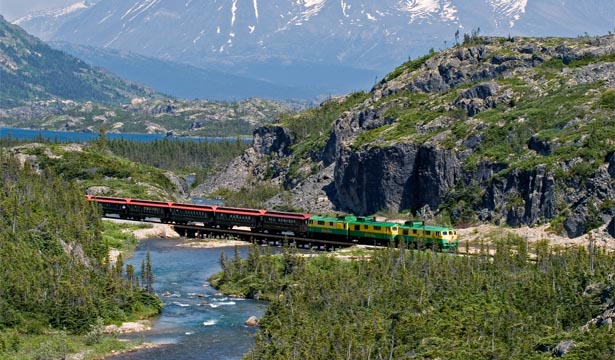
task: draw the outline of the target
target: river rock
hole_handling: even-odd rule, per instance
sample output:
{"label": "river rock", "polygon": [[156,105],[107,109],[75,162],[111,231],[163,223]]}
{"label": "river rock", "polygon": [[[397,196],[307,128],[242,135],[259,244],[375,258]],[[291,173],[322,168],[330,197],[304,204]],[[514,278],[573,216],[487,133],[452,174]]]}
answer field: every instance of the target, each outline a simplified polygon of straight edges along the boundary
{"label": "river rock", "polygon": [[259,322],[256,316],[250,316],[244,323],[245,325],[250,326],[258,326],[258,322]]}

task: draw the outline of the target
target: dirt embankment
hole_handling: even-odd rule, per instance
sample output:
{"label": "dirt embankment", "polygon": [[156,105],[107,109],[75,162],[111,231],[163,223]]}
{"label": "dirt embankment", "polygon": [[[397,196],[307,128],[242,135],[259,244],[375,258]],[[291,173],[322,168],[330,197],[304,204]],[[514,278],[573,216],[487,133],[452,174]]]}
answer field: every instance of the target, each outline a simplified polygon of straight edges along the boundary
{"label": "dirt embankment", "polygon": [[466,241],[472,244],[476,244],[483,240],[486,244],[498,239],[502,239],[511,234],[524,238],[531,244],[543,240],[547,240],[550,245],[567,246],[573,246],[577,245],[588,246],[591,238],[594,242],[594,246],[606,248],[606,250],[615,251],[615,239],[609,235],[605,225],[588,233],[580,237],[572,238],[555,234],[550,230],[549,225],[545,225],[536,227],[525,227],[515,228],[501,227],[493,225],[481,225],[479,226],[457,229],[460,243],[459,246],[461,250],[465,246]]}

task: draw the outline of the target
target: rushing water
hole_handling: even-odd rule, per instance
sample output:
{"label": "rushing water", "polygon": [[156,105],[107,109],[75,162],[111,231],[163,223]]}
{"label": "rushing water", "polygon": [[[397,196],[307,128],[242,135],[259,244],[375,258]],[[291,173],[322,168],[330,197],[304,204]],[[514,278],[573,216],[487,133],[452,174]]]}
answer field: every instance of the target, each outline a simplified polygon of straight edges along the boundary
{"label": "rushing water", "polygon": [[[256,329],[243,324],[251,316],[261,317],[267,303],[215,295],[217,291],[208,285],[207,278],[219,270],[219,258],[222,250],[230,257],[233,253],[233,248],[215,249],[197,249],[176,246],[182,240],[152,239],[142,241],[131,259],[124,261],[139,270],[148,248],[152,259],[154,275],[154,287],[157,294],[170,293],[170,296],[161,296],[165,306],[162,314],[153,320],[153,329],[149,332],[125,335],[121,337],[133,340],[165,344],[159,347],[117,356],[111,359],[171,359],[175,360],[194,359],[240,359],[251,347]],[[239,249],[244,257],[248,249],[244,247]]]}

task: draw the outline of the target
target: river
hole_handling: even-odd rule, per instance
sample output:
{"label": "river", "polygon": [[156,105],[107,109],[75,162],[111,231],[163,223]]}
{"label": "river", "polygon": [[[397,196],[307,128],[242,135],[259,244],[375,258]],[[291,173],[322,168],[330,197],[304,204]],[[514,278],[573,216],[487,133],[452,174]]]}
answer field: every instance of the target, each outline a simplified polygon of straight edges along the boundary
{"label": "river", "polygon": [[[241,359],[250,349],[253,343],[253,336],[258,329],[244,325],[245,320],[254,315],[260,318],[266,309],[267,303],[244,299],[239,299],[214,295],[218,292],[209,286],[206,278],[220,270],[219,261],[221,251],[225,252],[229,257],[233,255],[233,248],[204,249],[180,247],[176,245],[185,240],[173,239],[151,239],[141,241],[132,258],[125,261],[126,264],[133,264],[139,270],[148,248],[152,259],[154,275],[154,289],[158,295],[168,292],[172,296],[160,296],[164,302],[164,308],[161,314],[153,320],[153,330],[144,333],[123,335],[120,338],[156,343],[165,345],[154,348],[116,356],[110,359],[167,359],[180,360],[195,359],[222,360]],[[240,247],[241,254],[245,257],[248,247]]]}

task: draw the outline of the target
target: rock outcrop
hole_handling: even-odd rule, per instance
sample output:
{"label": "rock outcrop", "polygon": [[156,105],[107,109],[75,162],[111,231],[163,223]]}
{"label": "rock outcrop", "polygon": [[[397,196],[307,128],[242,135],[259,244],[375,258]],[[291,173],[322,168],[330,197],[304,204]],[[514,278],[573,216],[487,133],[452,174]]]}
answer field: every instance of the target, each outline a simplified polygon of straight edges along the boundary
{"label": "rock outcrop", "polygon": [[[456,223],[485,222],[513,226],[549,224],[570,237],[577,237],[599,227],[615,237],[615,154],[611,141],[606,150],[595,146],[599,155],[573,152],[586,144],[590,135],[579,136],[572,140],[557,136],[562,129],[582,130],[599,116],[596,109],[615,110],[601,95],[605,87],[615,83],[615,63],[600,61],[585,63],[589,59],[615,53],[615,36],[594,39],[570,40],[559,45],[553,41],[514,39],[485,39],[481,44],[451,49],[425,60],[419,67],[397,72],[377,85],[363,102],[344,110],[334,122],[326,144],[298,161],[292,151],[296,140],[289,131],[279,126],[262,127],[254,132],[254,146],[217,181],[229,185],[239,178],[278,182],[288,188],[293,203],[308,211],[321,212],[342,211],[366,216],[381,211],[410,211],[416,214],[445,213]],[[515,106],[525,98],[542,99],[552,93],[563,92],[580,84],[600,84],[597,88],[583,86],[581,96],[595,97],[571,115],[562,113],[566,100],[558,100],[555,113],[532,118],[526,113],[542,111],[540,101],[515,113]],[[289,169],[290,163],[303,166],[309,175],[297,180]],[[414,118],[406,109],[418,109],[427,107],[434,108]],[[541,128],[540,122],[552,121],[543,117],[559,119],[554,128]],[[550,88],[553,74],[557,75],[560,87]],[[270,204],[279,206],[284,200],[277,196]],[[482,113],[494,109],[492,117],[481,117]],[[569,68],[565,64],[579,64]]]}
{"label": "rock outcrop", "polygon": [[391,147],[383,148],[365,149],[358,152],[353,152],[349,150],[342,150],[337,158],[335,172],[335,185],[339,202],[352,212],[358,214],[371,214],[383,209],[417,209],[427,205],[432,209],[436,209],[443,199],[444,194],[452,187],[460,176],[460,163],[454,153],[439,150],[434,147],[400,143]]}

